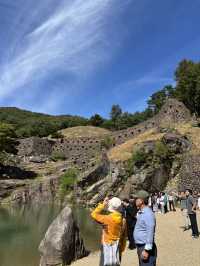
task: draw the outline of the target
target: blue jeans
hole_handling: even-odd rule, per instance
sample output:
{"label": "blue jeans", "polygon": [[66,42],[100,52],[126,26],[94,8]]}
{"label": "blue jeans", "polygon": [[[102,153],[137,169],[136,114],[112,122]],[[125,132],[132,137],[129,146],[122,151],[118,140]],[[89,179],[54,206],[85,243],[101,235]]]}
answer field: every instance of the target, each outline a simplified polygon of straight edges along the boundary
{"label": "blue jeans", "polygon": [[145,245],[136,245],[137,249],[138,256],[139,262],[139,266],[156,266],[157,252],[157,248],[155,244],[153,244],[153,247],[151,251],[149,251],[149,256],[148,260],[143,260],[142,257],[142,252],[144,249]]}

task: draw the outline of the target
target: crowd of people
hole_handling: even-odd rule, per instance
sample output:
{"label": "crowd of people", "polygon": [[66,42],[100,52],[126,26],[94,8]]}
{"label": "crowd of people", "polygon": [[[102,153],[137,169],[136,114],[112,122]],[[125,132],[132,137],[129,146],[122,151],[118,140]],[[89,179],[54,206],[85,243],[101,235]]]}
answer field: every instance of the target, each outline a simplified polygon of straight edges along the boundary
{"label": "crowd of people", "polygon": [[189,230],[191,227],[192,231],[192,237],[194,238],[198,238],[199,236],[197,221],[196,215],[196,211],[200,209],[200,194],[196,191],[193,192],[189,189],[181,191],[178,193],[176,193],[172,191],[168,193],[162,192],[150,194],[152,195],[149,198],[149,206],[153,211],[154,212],[159,212],[165,214],[169,211],[176,211],[175,204],[179,203],[183,219],[183,231]]}
{"label": "crowd of people", "polygon": [[183,219],[183,230],[185,231],[191,229],[193,238],[195,239],[199,237],[199,233],[198,228],[196,212],[200,207],[200,194],[195,191],[193,192],[189,189],[177,193],[175,192],[164,193],[166,192],[157,192],[150,195],[144,191],[140,191],[133,197],[129,199],[120,199],[116,197],[106,197],[103,202],[99,204],[91,213],[92,218],[97,222],[102,225],[102,233],[100,266],[118,266],[121,264],[122,254],[126,246],[127,237],[129,244],[128,248],[132,250],[137,248],[139,266],[155,266],[157,257],[157,248],[155,243],[156,213],[166,214],[170,211],[175,212],[177,204],[179,204]]}

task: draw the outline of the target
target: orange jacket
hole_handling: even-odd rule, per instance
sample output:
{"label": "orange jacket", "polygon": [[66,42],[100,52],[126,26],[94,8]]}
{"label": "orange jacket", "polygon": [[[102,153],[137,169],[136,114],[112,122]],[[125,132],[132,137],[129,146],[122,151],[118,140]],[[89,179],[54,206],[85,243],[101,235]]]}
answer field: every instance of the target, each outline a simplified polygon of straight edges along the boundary
{"label": "orange jacket", "polygon": [[116,211],[106,215],[102,214],[102,212],[105,208],[104,204],[99,204],[95,210],[91,213],[92,218],[103,225],[102,239],[102,243],[105,243],[110,244],[115,241],[119,240],[120,242],[120,248],[121,252],[124,251],[126,244],[126,224],[125,220],[120,213]]}

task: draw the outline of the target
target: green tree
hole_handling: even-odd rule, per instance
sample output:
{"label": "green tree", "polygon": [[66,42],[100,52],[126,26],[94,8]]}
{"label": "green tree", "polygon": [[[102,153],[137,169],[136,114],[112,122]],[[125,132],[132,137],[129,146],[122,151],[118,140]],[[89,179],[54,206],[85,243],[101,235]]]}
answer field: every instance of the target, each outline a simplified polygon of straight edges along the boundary
{"label": "green tree", "polygon": [[120,106],[118,105],[113,105],[111,109],[110,116],[111,120],[116,121],[118,119],[119,119],[122,114],[122,110]]}
{"label": "green tree", "polygon": [[152,94],[147,102],[148,103],[148,107],[154,114],[158,113],[164,104],[167,98],[175,96],[175,90],[171,85],[167,85],[169,86],[166,86],[162,89]]}
{"label": "green tree", "polygon": [[175,76],[177,84],[176,89],[176,97],[184,103],[189,109],[192,113],[197,113],[195,114],[200,115],[200,62],[198,63],[194,63],[193,61],[189,60],[184,60],[182,61],[181,61],[177,69],[176,68]]}
{"label": "green tree", "polygon": [[17,141],[15,140],[16,136],[14,129],[14,127],[8,124],[2,123],[0,123],[0,163],[4,163],[8,158],[9,156],[7,155],[11,153],[16,155],[17,151],[16,147]]}
{"label": "green tree", "polygon": [[15,131],[13,126],[8,124],[2,123],[0,123],[0,152],[15,153],[16,151],[15,147],[16,143],[16,139],[15,141],[16,136]]}
{"label": "green tree", "polygon": [[102,125],[104,121],[104,119],[98,114],[96,114],[92,116],[91,117],[89,121],[89,123],[93,126],[99,127],[102,126]]}

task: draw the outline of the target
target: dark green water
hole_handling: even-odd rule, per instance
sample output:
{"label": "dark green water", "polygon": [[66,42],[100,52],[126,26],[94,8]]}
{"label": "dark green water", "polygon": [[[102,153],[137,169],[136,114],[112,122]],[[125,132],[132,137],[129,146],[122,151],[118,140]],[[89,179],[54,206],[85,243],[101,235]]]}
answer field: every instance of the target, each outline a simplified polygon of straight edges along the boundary
{"label": "dark green water", "polygon": [[[0,207],[0,266],[39,266],[39,258],[38,247],[48,227],[61,210],[58,206],[50,206],[44,205],[36,207],[31,206],[22,208],[4,208]],[[80,228],[86,247],[92,251],[99,249],[100,233],[100,228],[91,219],[88,210],[74,206],[74,213]]]}

